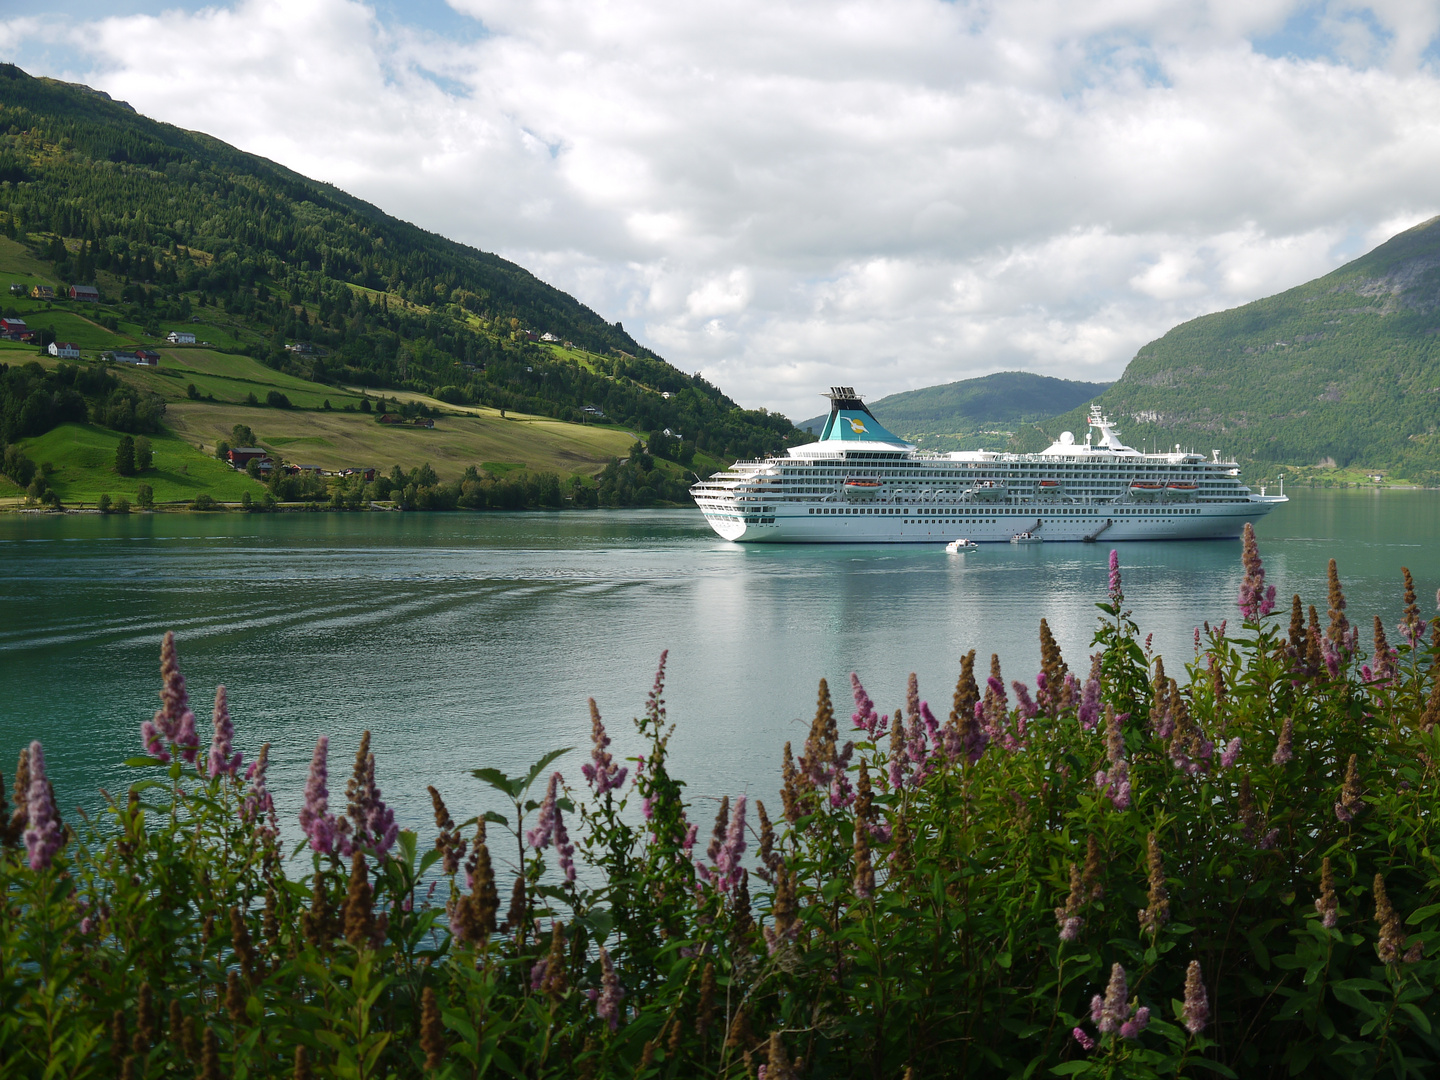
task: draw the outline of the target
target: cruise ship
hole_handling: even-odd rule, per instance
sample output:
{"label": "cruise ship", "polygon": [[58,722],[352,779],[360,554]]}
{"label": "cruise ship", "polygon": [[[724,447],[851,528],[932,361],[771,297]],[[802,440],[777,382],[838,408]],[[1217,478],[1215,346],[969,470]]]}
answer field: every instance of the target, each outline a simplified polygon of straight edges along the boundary
{"label": "cruise ship", "polygon": [[818,441],[789,449],[785,455],[741,462],[690,487],[691,493],[711,527],[725,540],[749,543],[935,543],[963,537],[979,542],[1096,541],[1236,538],[1245,525],[1287,501],[1284,495],[1255,494],[1241,482],[1237,463],[1182,450],[1147,454],[1124,445],[1114,424],[1094,405],[1083,442],[1067,430],[1046,451],[1030,454],[979,451],[939,453],[925,451],[885,430],[851,387],[831,387],[829,415]]}

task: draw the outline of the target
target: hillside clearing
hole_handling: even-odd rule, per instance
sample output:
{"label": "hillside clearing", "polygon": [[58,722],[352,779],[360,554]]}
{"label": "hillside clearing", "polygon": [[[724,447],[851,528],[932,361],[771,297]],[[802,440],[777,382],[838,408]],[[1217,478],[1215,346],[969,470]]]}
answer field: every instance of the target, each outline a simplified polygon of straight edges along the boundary
{"label": "hillside clearing", "polygon": [[612,458],[626,455],[634,436],[610,427],[577,425],[541,418],[500,418],[496,415],[439,417],[434,429],[383,426],[364,414],[293,411],[187,402],[169,405],[164,421],[181,437],[210,451],[220,440],[229,441],[234,424],[250,425],[261,445],[289,461],[334,470],[350,467],[376,467],[387,471],[396,464],[407,470],[429,462],[441,479],[456,479],[466,467],[487,462],[524,462],[529,470],[593,476]]}
{"label": "hillside clearing", "polygon": [[257,498],[263,491],[263,486],[196,448],[167,430],[148,435],[154,450],[154,468],[135,476],[123,477],[114,472],[115,452],[121,434],[87,424],[65,423],[40,436],[22,441],[21,448],[37,464],[54,466],[48,480],[63,503],[95,502],[103,492],[135,502],[139,484],[150,484],[156,503],[189,502],[202,492],[222,501],[238,501],[246,490]]}

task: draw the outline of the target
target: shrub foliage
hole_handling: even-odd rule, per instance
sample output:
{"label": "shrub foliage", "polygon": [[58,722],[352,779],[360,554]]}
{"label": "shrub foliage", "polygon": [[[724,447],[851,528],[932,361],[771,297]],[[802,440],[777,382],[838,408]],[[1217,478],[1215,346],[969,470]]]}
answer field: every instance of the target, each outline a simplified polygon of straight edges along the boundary
{"label": "shrub foliage", "polygon": [[937,716],[914,685],[893,714],[876,709],[857,678],[848,741],[824,682],[805,747],[785,750],[778,816],[743,796],[723,802],[707,840],[668,765],[663,663],[639,726],[645,753],[621,766],[592,702],[592,757],[571,787],[544,757],[524,776],[474,770],[510,809],[457,822],[434,787],[435,843],[399,827],[382,799],[367,733],[340,804],[328,791],[328,739],[318,741],[300,817],[304,840],[285,851],[265,779],[268,747],[248,767],[237,752],[223,687],[218,691],[208,749],[198,735],[170,637],[162,651],[162,710],[143,726],[134,784],[96,819],[59,823],[39,742],[22,753],[0,869],[0,1071],[7,1075],[831,1077],[1420,1075],[1439,1056],[1440,884],[1434,853],[1440,620],[1423,621],[1406,572],[1406,619],[1362,647],[1333,565],[1325,615],[1295,598],[1286,627],[1249,537],[1241,622],[1199,629],[1186,663],[1152,657],[1129,616],[1116,564],[1089,662],[1073,672],[1041,622],[1043,670],[1031,684],[975,672],[975,653],[965,657],[947,718]]}

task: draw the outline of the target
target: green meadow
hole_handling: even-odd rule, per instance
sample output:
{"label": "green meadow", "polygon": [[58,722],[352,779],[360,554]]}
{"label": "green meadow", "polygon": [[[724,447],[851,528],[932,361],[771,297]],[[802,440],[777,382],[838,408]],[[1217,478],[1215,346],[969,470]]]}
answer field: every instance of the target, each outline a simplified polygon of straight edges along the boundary
{"label": "green meadow", "polygon": [[189,502],[203,492],[220,501],[239,501],[246,490],[258,498],[264,486],[200,451],[167,429],[149,436],[154,452],[154,467],[132,477],[123,477],[115,472],[115,453],[121,434],[87,424],[65,423],[40,436],[23,441],[20,446],[32,460],[49,470],[49,481],[64,505],[95,503],[102,493],[136,502],[139,485],[149,484],[157,503]]}

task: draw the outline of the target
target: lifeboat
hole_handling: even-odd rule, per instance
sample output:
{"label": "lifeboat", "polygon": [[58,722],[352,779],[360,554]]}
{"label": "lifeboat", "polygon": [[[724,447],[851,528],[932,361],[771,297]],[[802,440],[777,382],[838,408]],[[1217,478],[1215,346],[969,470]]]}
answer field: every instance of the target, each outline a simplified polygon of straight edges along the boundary
{"label": "lifeboat", "polygon": [[1192,482],[1173,482],[1167,484],[1165,488],[1165,496],[1167,500],[1180,500],[1193,498],[1198,490],[1198,485]]}
{"label": "lifeboat", "polygon": [[846,496],[852,498],[873,498],[880,493],[882,485],[879,480],[863,478],[848,478],[843,481],[843,491]]}
{"label": "lifeboat", "polygon": [[1006,493],[1006,485],[992,481],[980,481],[972,486],[969,493],[970,498],[981,501],[994,501],[1004,497]]}
{"label": "lifeboat", "polygon": [[1052,480],[1040,480],[1037,486],[1042,490],[1058,490],[1061,485],[1059,481],[1051,479]]}
{"label": "lifeboat", "polygon": [[1164,483],[1148,481],[1135,481],[1130,484],[1129,489],[1131,496],[1138,499],[1153,499],[1161,494],[1164,490]]}

